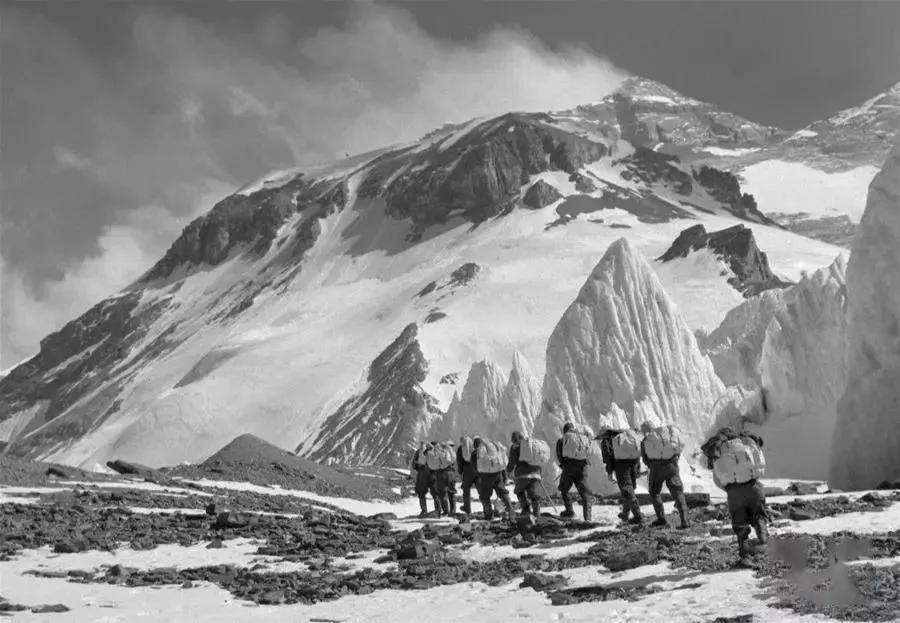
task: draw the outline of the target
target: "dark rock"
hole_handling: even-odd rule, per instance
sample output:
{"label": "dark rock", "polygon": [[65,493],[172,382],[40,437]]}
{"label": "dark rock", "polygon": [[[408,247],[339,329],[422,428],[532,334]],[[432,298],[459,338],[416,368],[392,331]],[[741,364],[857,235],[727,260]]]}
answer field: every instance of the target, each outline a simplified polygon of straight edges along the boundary
{"label": "dark rock", "polygon": [[738,615],[726,617],[717,617],[710,622],[712,623],[753,623],[755,617],[751,614],[744,614],[742,615]]}
{"label": "dark rock", "polygon": [[403,543],[396,551],[396,558],[399,560],[421,559],[436,555],[441,549],[440,544],[435,542],[420,540]]}
{"label": "dark rock", "polygon": [[369,518],[382,521],[392,521],[397,520],[396,514],[391,512],[384,512],[382,513],[377,513]]}
{"label": "dark rock", "polygon": [[781,280],[774,274],[769,266],[766,254],[757,247],[752,230],[742,225],[737,225],[719,231],[707,233],[703,225],[698,224],[682,231],[667,251],[657,259],[664,262],[683,257],[702,248],[709,248],[717,255],[729,264],[734,275],[728,282],[747,298],[767,289],[788,287],[789,283]]}
{"label": "dark rock", "polygon": [[52,465],[47,469],[46,474],[47,476],[51,476],[68,480],[74,479],[75,477],[71,471],[64,468],[56,465]]}
{"label": "dark rock", "polygon": [[815,519],[818,517],[817,513],[812,509],[808,509],[792,508],[789,513],[790,519],[796,521],[803,521]]}
{"label": "dark rock", "polygon": [[449,286],[454,287],[465,286],[472,282],[481,270],[481,268],[477,263],[471,262],[466,262],[451,273],[450,277]]}
{"label": "dark rock", "polygon": [[72,540],[67,540],[58,542],[55,544],[53,549],[54,553],[75,553],[83,551],[86,549],[86,545],[82,539],[74,539]]}
{"label": "dark rock", "polygon": [[894,481],[890,481],[886,480],[880,482],[876,487],[877,490],[900,490],[900,480]]}
{"label": "dark rock", "polygon": [[207,544],[206,549],[220,549],[224,547],[222,540],[219,538],[214,538]]}
{"label": "dark rock", "polygon": [[759,211],[753,195],[742,193],[737,177],[732,173],[704,165],[698,170],[694,171],[693,176],[707,191],[711,196],[725,205],[732,213],[741,218],[771,225],[776,223]]}
{"label": "dark rock", "polygon": [[161,476],[159,472],[152,468],[139,464],[116,459],[117,460],[109,461],[106,464],[109,468],[123,475],[133,475],[150,479],[157,479]]}
{"label": "dark rock", "polygon": [[562,587],[568,582],[564,575],[558,574],[553,575],[531,572],[525,574],[523,581],[519,585],[520,588],[531,588],[539,592],[546,592],[553,591]]}
{"label": "dark rock", "polygon": [[181,584],[181,588],[184,589],[188,589],[193,588],[193,583],[190,581],[186,581]]}
{"label": "dark rock", "polygon": [[543,180],[539,180],[528,188],[521,202],[526,206],[533,209],[541,209],[563,197],[562,194],[552,185]]}
{"label": "dark rock", "polygon": [[684,492],[686,503],[689,509],[700,508],[705,507],[710,505],[711,501],[709,493],[699,492]]}
{"label": "dark rock", "polygon": [[689,195],[692,191],[693,184],[690,175],[675,165],[679,160],[677,156],[665,154],[643,147],[638,146],[633,154],[621,159],[615,162],[625,164],[625,169],[621,174],[625,180],[639,179],[646,184],[660,183],[672,187],[675,192],[684,195]]}
{"label": "dark rock", "polygon": [[791,482],[787,488],[788,493],[794,495],[813,495],[819,492],[815,484],[804,482]]}
{"label": "dark rock", "polygon": [[246,527],[252,523],[255,517],[246,513],[242,513],[231,511],[227,511],[225,512],[219,513],[213,526],[215,529],[234,528],[241,528]]}
{"label": "dark rock", "polygon": [[285,599],[285,595],[283,590],[272,590],[264,593],[259,599],[259,604],[274,605],[283,603]]}
{"label": "dark rock", "polygon": [[210,516],[217,516],[217,508],[215,502],[211,502],[205,506],[205,513]]}
{"label": "dark rock", "polygon": [[427,325],[428,324],[435,322],[447,316],[447,314],[443,312],[439,311],[431,311],[426,317],[424,321]]}
{"label": "dark rock", "polygon": [[437,287],[437,284],[434,280],[421,289],[415,296],[420,298],[425,296],[434,291]]}
{"label": "dark rock", "polygon": [[575,172],[569,176],[569,181],[574,182],[577,191],[583,193],[592,193],[598,189],[592,180],[579,172]]}
{"label": "dark rock", "polygon": [[51,604],[47,605],[43,605],[30,608],[32,612],[37,614],[50,613],[60,613],[67,612],[71,609],[65,605],[61,604]]}
{"label": "dark rock", "polygon": [[442,376],[439,382],[441,384],[448,384],[455,385],[458,381],[459,377],[459,373],[455,372],[453,373],[449,373]]}
{"label": "dark rock", "polygon": [[611,554],[604,562],[605,566],[611,571],[621,571],[655,563],[658,559],[658,553],[655,547],[646,546],[642,547],[631,548],[624,551]]}
{"label": "dark rock", "polygon": [[567,605],[572,605],[580,603],[581,600],[577,598],[570,593],[561,591],[557,591],[547,595],[552,605],[556,606]]}

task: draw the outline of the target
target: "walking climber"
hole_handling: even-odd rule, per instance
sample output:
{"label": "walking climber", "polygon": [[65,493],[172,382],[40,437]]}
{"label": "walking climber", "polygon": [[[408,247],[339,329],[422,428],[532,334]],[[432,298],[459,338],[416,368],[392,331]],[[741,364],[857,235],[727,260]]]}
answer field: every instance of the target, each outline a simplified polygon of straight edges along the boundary
{"label": "walking climber", "polygon": [[450,516],[456,514],[456,473],[454,468],[455,456],[452,442],[439,443],[433,442],[427,454],[427,466],[433,477],[433,482],[435,503],[438,516]]}
{"label": "walking climber", "polygon": [[419,499],[420,509],[420,517],[424,517],[428,514],[427,505],[427,495],[431,492],[435,500],[435,510],[440,511],[436,499],[436,493],[433,487],[433,481],[431,471],[429,470],[427,462],[430,445],[422,442],[419,447],[415,452],[412,461],[411,467],[415,474],[415,492]]}
{"label": "walking climber", "polygon": [[570,495],[570,491],[573,485],[580,496],[584,521],[591,521],[591,512],[590,493],[585,484],[585,471],[592,441],[590,436],[577,431],[573,423],[567,422],[562,428],[563,435],[556,443],[556,455],[557,461],[562,471],[558,486],[565,509],[559,515],[564,518],[574,518],[574,513]]}
{"label": "walking climber", "polygon": [[671,426],[654,427],[645,421],[641,428],[644,435],[641,445],[641,455],[649,470],[648,481],[649,492],[657,519],[651,525],[663,528],[668,525],[665,515],[661,494],[663,484],[665,484],[673,499],[680,518],[679,529],[685,529],[689,527],[686,502],[678,464],[684,445],[677,431]]}
{"label": "walking climber", "polygon": [[749,538],[752,526],[761,545],[768,541],[768,515],[766,510],[764,488],[759,479],[765,472],[765,458],[762,450],[763,442],[759,436],[747,432],[737,433],[729,427],[721,429],[700,448],[707,459],[707,466],[713,470],[714,483],[726,491],[728,507],[734,532],[737,536],[739,563],[747,567],[751,564]]}
{"label": "walking climber", "polygon": [[540,513],[540,494],[539,489],[542,484],[542,464],[546,463],[549,458],[549,448],[543,441],[529,437],[525,438],[520,432],[512,432],[511,437],[511,443],[507,471],[514,474],[514,492],[518,499],[521,511],[520,515],[524,518],[538,517]]}
{"label": "walking climber", "polygon": [[486,439],[475,438],[474,445],[477,479],[477,488],[482,505],[485,520],[491,520],[494,514],[491,502],[492,494],[496,493],[505,506],[507,518],[512,520],[512,507],[508,491],[505,484],[506,478],[507,455],[500,444]]}
{"label": "walking climber", "polygon": [[471,515],[471,492],[472,488],[476,483],[476,472],[474,452],[474,442],[473,438],[466,436],[460,437],[459,444],[456,451],[456,457],[457,471],[461,478],[462,498],[462,512],[467,515]]}
{"label": "walking climber", "polygon": [[642,524],[643,520],[635,491],[639,469],[639,460],[641,456],[641,439],[636,431],[629,429],[622,430],[608,428],[601,430],[600,434],[602,458],[609,476],[615,475],[621,498],[622,511],[619,515],[620,519],[638,525]]}

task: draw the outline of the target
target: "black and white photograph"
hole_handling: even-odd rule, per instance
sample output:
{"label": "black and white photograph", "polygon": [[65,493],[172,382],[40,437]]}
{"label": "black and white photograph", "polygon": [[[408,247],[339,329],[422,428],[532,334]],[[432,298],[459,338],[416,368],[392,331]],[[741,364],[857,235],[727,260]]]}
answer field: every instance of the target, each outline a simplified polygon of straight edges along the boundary
{"label": "black and white photograph", "polygon": [[544,623],[724,623],[900,621],[900,0],[0,0],[0,622]]}

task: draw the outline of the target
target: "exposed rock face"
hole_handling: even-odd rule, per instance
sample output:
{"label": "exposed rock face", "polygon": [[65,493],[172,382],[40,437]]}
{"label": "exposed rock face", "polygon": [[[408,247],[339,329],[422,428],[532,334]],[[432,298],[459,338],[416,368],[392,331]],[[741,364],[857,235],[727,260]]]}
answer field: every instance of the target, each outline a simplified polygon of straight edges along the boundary
{"label": "exposed rock face", "polygon": [[661,143],[679,145],[728,144],[749,144],[760,145],[787,135],[785,131],[755,123],[727,112],[716,109],[713,105],[690,98],[660,83],[642,77],[631,77],[609,96],[597,102],[577,107],[573,112],[590,120],[607,136],[625,139],[636,145],[652,147]]}
{"label": "exposed rock face", "polygon": [[368,388],[362,393],[346,401],[325,421],[307,455],[313,460],[354,464],[406,466],[409,452],[440,412],[433,397],[426,393],[420,386],[427,376],[428,366],[417,340],[417,325],[411,324],[406,327],[397,339],[372,361],[368,374]]}
{"label": "exposed rock face", "polygon": [[[15,442],[57,417],[82,398],[94,392],[109,380],[111,369],[129,356],[131,349],[144,338],[151,325],[163,312],[169,303],[165,298],[139,309],[141,292],[129,292],[102,301],[77,318],[42,340],[40,352],[29,361],[17,367],[0,380],[0,426],[6,421],[18,420],[5,437],[12,442],[6,451],[13,454],[28,454],[37,440]],[[115,405],[114,399],[95,396],[99,402],[84,421],[67,423],[70,432],[77,429],[86,430],[100,423]]]}
{"label": "exposed rock face", "polygon": [[786,287],[788,283],[778,278],[771,270],[766,254],[758,248],[752,230],[741,224],[714,232],[707,232],[703,225],[699,224],[682,231],[667,251],[658,259],[664,262],[683,257],[702,248],[710,248],[730,266],[735,275],[728,282],[747,297],[768,289]]}
{"label": "exposed rock face", "polygon": [[718,375],[726,384],[765,389],[768,412],[756,414],[757,420],[750,425],[765,439],[769,475],[816,479],[827,478],[831,442],[835,428],[837,403],[847,382],[847,333],[845,263],[841,256],[831,266],[803,278],[797,285],[781,290],[771,290],[750,298],[728,314],[719,327],[707,336],[701,336],[699,342],[711,359]]}
{"label": "exposed rock face", "polygon": [[713,404],[724,389],[710,362],[700,351],[695,338],[667,295],[650,265],[624,238],[611,245],[555,328],[548,343],[542,407],[536,428],[546,439],[555,441],[562,424],[569,421],[597,427],[601,418],[618,413],[635,428],[646,420],[676,424],[694,440],[700,440],[710,424]]}
{"label": "exposed rock face", "polygon": [[524,205],[533,209],[540,209],[562,198],[561,193],[552,185],[543,180],[539,180],[528,188],[522,200]]}
{"label": "exposed rock face", "polygon": [[[342,206],[345,199],[345,190],[342,184],[329,181],[308,181],[300,174],[282,187],[261,189],[248,195],[237,194],[229,196],[215,205],[211,211],[190,223],[160,261],[144,276],[143,282],[169,276],[177,267],[203,264],[216,265],[225,260],[232,251],[241,245],[253,243],[253,251],[260,254],[268,251],[280,228],[294,211],[317,211]],[[303,237],[315,236],[315,232],[302,231],[297,244],[303,244]]]}
{"label": "exposed rock face", "polygon": [[638,146],[633,154],[618,161],[628,167],[621,174],[623,178],[627,180],[638,179],[647,184],[662,183],[670,187],[676,192],[683,195],[690,195],[693,187],[691,176],[672,164],[679,162],[679,157],[660,153],[648,148]]}
{"label": "exposed rock face", "polygon": [[740,186],[736,176],[729,172],[720,170],[704,165],[698,170],[694,170],[693,176],[700,185],[704,187],[711,196],[725,205],[733,213],[742,219],[769,224],[775,224],[774,221],[759,211],[755,198],[750,194],[741,192]]}
{"label": "exposed rock face", "polygon": [[490,438],[496,433],[500,414],[500,407],[507,383],[506,375],[500,367],[493,362],[487,360],[473,363],[459,400],[452,402],[445,416],[434,423],[430,434],[433,439],[442,440],[455,440],[464,435],[478,435]]}
{"label": "exposed rock face", "polygon": [[533,428],[535,419],[540,411],[541,397],[540,383],[534,375],[524,356],[517,352],[513,356],[512,368],[500,401],[499,410],[499,418],[496,429],[495,437],[504,441],[509,438],[513,430],[529,435]]}
{"label": "exposed rock face", "polygon": [[[409,219],[420,229],[432,224],[445,222],[451,213],[461,214],[470,221],[479,222],[502,213],[509,207],[531,175],[553,169],[574,173],[585,164],[608,153],[605,145],[555,128],[547,122],[552,120],[549,116],[536,114],[507,114],[482,123],[454,142],[454,136],[437,143],[424,153],[408,154],[404,152],[385,157],[374,169],[360,189],[361,196],[380,196],[385,200],[388,214],[397,219]],[[411,167],[412,157],[426,166]]]}
{"label": "exposed rock face", "polygon": [[849,322],[850,362],[846,391],[839,403],[831,466],[831,484],[841,488],[860,488],[873,487],[883,480],[900,477],[900,339],[900,227],[900,146],[896,146],[880,171],[870,185],[866,208],[852,247],[847,276]]}

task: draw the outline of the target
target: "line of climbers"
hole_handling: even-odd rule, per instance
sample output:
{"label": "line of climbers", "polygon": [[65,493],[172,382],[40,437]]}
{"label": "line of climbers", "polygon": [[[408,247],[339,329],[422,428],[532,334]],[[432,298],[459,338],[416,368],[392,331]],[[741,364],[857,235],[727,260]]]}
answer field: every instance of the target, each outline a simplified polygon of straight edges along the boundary
{"label": "line of climbers", "polygon": [[[574,518],[574,512],[570,492],[573,486],[579,495],[584,521],[592,521],[591,495],[603,485],[598,479],[615,480],[619,490],[622,509],[618,516],[624,522],[640,525],[643,519],[635,490],[642,460],[648,470],[648,488],[656,519],[651,525],[659,528],[667,525],[661,493],[664,484],[674,500],[679,519],[678,529],[687,529],[690,525],[679,463],[684,444],[673,426],[655,427],[645,422],[639,431],[604,427],[596,437],[570,423],[565,424],[555,449],[556,462],[561,469],[558,487],[564,508],[559,517]],[[508,520],[513,521],[513,509],[507,486],[508,474],[512,474],[521,517],[527,521],[540,516],[541,491],[550,497],[543,483],[543,470],[550,465],[550,447],[541,440],[513,431],[508,451],[501,443],[477,437],[461,437],[458,444],[432,441],[416,450],[411,465],[416,474],[415,487],[422,516],[427,515],[427,495],[431,494],[437,516],[456,515],[457,482],[462,486],[462,513],[471,516],[471,489],[476,488],[486,521],[494,518],[492,496],[496,495],[502,504]],[[725,489],[741,560],[745,562],[749,552],[748,541],[752,526],[761,544],[767,537],[767,517],[763,486],[758,480],[765,468],[761,438],[724,427],[700,447],[718,487]]]}

